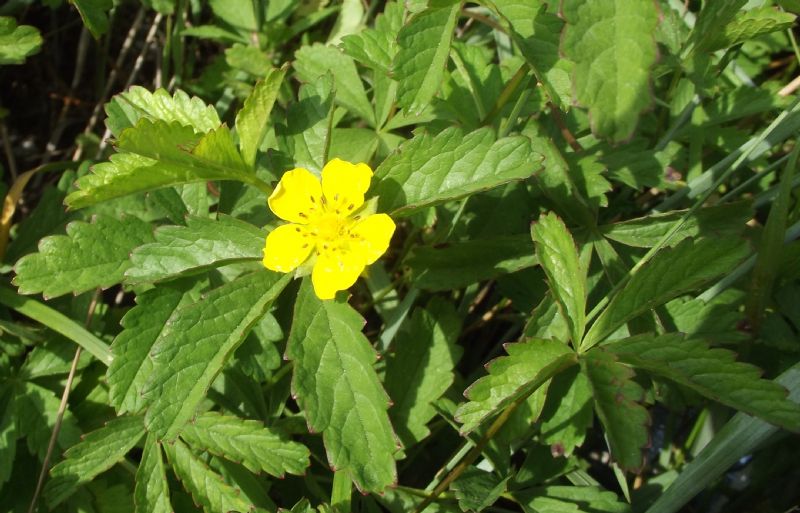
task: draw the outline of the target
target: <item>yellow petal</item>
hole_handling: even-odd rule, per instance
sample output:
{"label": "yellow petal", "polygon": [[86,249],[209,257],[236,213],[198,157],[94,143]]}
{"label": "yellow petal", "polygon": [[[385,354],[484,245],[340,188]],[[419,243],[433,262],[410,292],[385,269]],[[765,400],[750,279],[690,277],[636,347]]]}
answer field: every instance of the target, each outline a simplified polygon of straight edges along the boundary
{"label": "yellow petal", "polygon": [[295,224],[287,224],[278,227],[270,232],[266,239],[266,243],[264,251],[263,265],[270,270],[287,273],[292,271],[306,260],[314,247],[312,239],[305,236],[307,231],[305,227]]}
{"label": "yellow petal", "polygon": [[358,253],[350,251],[337,251],[335,252],[323,252],[319,254],[312,272],[312,281],[316,295],[321,299],[333,299],[337,291],[346,289],[353,285],[365,267],[364,258]]}
{"label": "yellow petal", "polygon": [[328,205],[328,210],[347,215],[361,206],[364,201],[364,195],[369,187],[371,178],[373,173],[369,166],[363,163],[355,164],[334,158],[325,165],[322,171],[322,190]]}
{"label": "yellow petal", "polygon": [[306,224],[316,209],[321,208],[322,189],[318,178],[309,171],[302,168],[297,168],[285,173],[268,200],[269,207],[279,218],[295,223]]}
{"label": "yellow petal", "polygon": [[356,240],[352,243],[364,256],[367,265],[371,264],[377,260],[388,248],[390,241],[395,230],[395,224],[389,216],[385,214],[375,214],[367,217],[355,225],[350,229],[350,233],[356,236]]}

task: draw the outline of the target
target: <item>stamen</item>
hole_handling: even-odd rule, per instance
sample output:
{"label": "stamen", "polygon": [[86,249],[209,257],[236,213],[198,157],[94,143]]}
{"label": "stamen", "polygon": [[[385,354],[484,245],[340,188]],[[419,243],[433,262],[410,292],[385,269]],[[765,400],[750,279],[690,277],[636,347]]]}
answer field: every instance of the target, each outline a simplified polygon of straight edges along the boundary
{"label": "stamen", "polygon": [[307,215],[305,213],[301,212],[299,212],[298,215],[303,218],[307,218]]}
{"label": "stamen", "polygon": [[354,204],[351,203],[347,208],[347,210],[353,210],[354,208]]}
{"label": "stamen", "polygon": [[311,195],[310,198],[311,202],[314,203],[315,203],[315,199],[313,195]]}
{"label": "stamen", "polygon": [[299,233],[301,232],[301,229],[299,227],[295,227],[295,231]]}

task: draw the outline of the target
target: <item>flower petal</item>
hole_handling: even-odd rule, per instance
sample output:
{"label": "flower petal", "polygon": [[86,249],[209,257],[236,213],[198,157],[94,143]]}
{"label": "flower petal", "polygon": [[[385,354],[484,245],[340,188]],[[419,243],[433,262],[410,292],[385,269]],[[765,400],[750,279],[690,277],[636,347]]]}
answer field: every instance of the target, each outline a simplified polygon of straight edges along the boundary
{"label": "flower petal", "polygon": [[328,211],[348,215],[362,205],[364,201],[364,195],[368,189],[373,172],[368,165],[363,163],[355,164],[334,158],[325,165],[322,171],[322,190],[328,205]]}
{"label": "flower petal", "polygon": [[303,226],[295,224],[286,224],[276,228],[268,234],[264,251],[263,265],[270,270],[287,273],[293,271],[308,258],[314,246],[310,237],[306,237],[307,229]]}
{"label": "flower petal", "polygon": [[351,234],[356,236],[356,240],[352,243],[358,251],[363,254],[367,265],[371,264],[377,260],[387,250],[396,226],[392,219],[387,214],[375,214],[367,217],[353,226],[350,230]]}
{"label": "flower petal", "polygon": [[321,206],[322,191],[319,179],[307,169],[297,168],[284,173],[278,185],[268,199],[269,208],[280,218],[290,222],[306,224],[313,212]]}
{"label": "flower petal", "polygon": [[359,253],[350,251],[338,251],[336,252],[323,252],[319,254],[312,272],[312,281],[316,295],[321,299],[333,299],[337,291],[346,289],[353,285],[365,267],[364,259]]}

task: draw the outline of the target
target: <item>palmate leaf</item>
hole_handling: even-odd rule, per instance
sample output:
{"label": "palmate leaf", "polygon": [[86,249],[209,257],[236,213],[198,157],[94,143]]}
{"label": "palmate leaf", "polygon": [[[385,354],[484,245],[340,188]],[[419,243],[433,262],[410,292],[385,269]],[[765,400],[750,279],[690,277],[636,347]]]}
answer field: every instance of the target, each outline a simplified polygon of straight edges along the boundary
{"label": "palmate leaf", "polygon": [[648,433],[649,417],[647,411],[640,403],[644,398],[644,389],[633,380],[634,373],[630,368],[618,362],[613,354],[607,352],[599,347],[585,354],[581,361],[581,368],[587,377],[593,392],[595,411],[603,426],[612,456],[624,470],[635,470],[641,468],[644,462],[643,448],[650,442]]}
{"label": "palmate leaf", "polygon": [[535,266],[538,261],[534,253],[534,245],[528,235],[514,235],[487,239],[477,239],[450,243],[436,247],[420,246],[413,249],[405,263],[411,268],[415,287],[428,290],[441,290],[456,289],[481,281],[494,278],[523,269]]}
{"label": "palmate leaf", "polygon": [[158,228],[154,233],[155,242],[139,246],[130,255],[131,265],[125,274],[126,282],[131,283],[156,282],[203,271],[212,267],[245,260],[257,260],[262,258],[266,232],[257,227],[229,216],[221,215],[216,220],[203,217],[190,216],[186,220],[186,226],[166,226]]}
{"label": "palmate leaf", "polygon": [[127,312],[121,321],[123,329],[114,340],[111,347],[114,357],[105,376],[109,386],[109,401],[117,410],[120,415],[126,412],[139,412],[146,404],[143,395],[144,387],[152,372],[153,364],[149,354],[154,344],[166,329],[169,321],[176,309],[192,301],[199,287],[186,282],[177,282],[154,288],[138,295],[136,299],[137,304]]}
{"label": "palmate leaf", "polygon": [[541,156],[531,151],[529,138],[522,136],[513,136],[496,139],[493,130],[487,127],[465,134],[458,128],[450,127],[436,135],[423,133],[404,143],[393,153],[383,161],[376,171],[373,192],[379,196],[378,210],[399,215],[408,214],[417,209],[470,195],[513,181],[528,178],[538,170]]}
{"label": "palmate leaf", "polygon": [[169,497],[169,486],[167,480],[162,456],[161,445],[153,434],[148,434],[145,441],[143,453],[135,476],[136,484],[134,492],[134,500],[137,513],[173,513]]}
{"label": "palmate leaf", "polygon": [[422,440],[430,433],[426,425],[437,413],[432,404],[450,387],[455,377],[454,368],[463,351],[456,343],[462,323],[454,307],[442,300],[434,300],[425,308],[414,311],[407,324],[408,328],[398,334],[395,354],[387,360],[385,386],[394,403],[389,413],[399,437],[406,448]]}
{"label": "palmate leaf", "polygon": [[643,335],[617,341],[603,347],[616,355],[621,362],[666,378],[688,387],[704,396],[789,430],[800,433],[800,405],[788,400],[786,389],[772,381],[760,379],[761,370],[747,363],[736,361],[734,352],[720,348],[712,348],[703,340],[691,338],[687,339],[681,334],[669,334],[660,336]]}
{"label": "palmate leaf", "polygon": [[531,226],[531,235],[536,247],[536,253],[540,265],[546,274],[553,296],[561,307],[563,315],[570,327],[573,342],[577,345],[582,337],[585,323],[586,291],[586,272],[582,267],[574,240],[562,220],[551,213],[539,217],[539,221]]}
{"label": "palmate leaf", "polygon": [[399,448],[387,413],[389,399],[382,387],[373,366],[377,355],[361,331],[364,322],[358,313],[345,303],[319,300],[314,294],[310,280],[305,279],[295,304],[294,320],[287,344],[286,357],[294,362],[292,390],[303,410],[310,430],[322,433],[329,463],[337,471],[346,471],[360,491],[380,492],[397,481],[397,475],[393,453]]}
{"label": "palmate leaf", "polygon": [[561,43],[561,49],[565,56],[574,61],[573,82],[575,97],[580,104],[588,108],[593,132],[617,142],[628,138],[634,130],[640,113],[651,104],[650,81],[649,72],[656,59],[657,49],[653,34],[658,23],[659,15],[655,3],[649,0],[620,0],[613,2],[601,0],[562,0],[561,13],[566,22]]}
{"label": "palmate leaf", "polygon": [[287,69],[274,69],[262,80],[257,83],[237,114],[235,124],[242,156],[246,164],[253,166],[255,162],[257,152],[270,126],[269,116],[280,89],[286,70]]}
{"label": "palmate leaf", "polygon": [[402,27],[397,36],[398,51],[393,61],[393,76],[398,82],[398,103],[409,113],[418,114],[428,105],[440,88],[444,75],[458,13],[462,3],[450,1],[448,6],[430,8],[416,15]]}
{"label": "palmate leaf", "polygon": [[277,430],[266,427],[260,422],[209,412],[197,417],[194,421],[186,426],[181,433],[181,437],[190,445],[235,462],[239,462],[253,472],[263,471],[277,477],[283,477],[286,472],[302,476],[309,464],[309,450],[301,444],[290,440],[285,434]]}
{"label": "palmate leaf", "polygon": [[197,97],[190,97],[184,91],[178,90],[172,95],[162,88],[152,92],[140,86],[132,86],[130,89],[113,97],[111,101],[104,106],[107,114],[106,124],[113,135],[118,138],[124,129],[132,127],[143,117],[154,121],[158,120],[168,123],[175,122],[184,126],[190,127],[196,132],[202,134],[217,128],[222,124],[215,108],[207,104]]}
{"label": "palmate leaf", "polygon": [[455,414],[455,418],[462,424],[460,431],[463,435],[475,429],[486,419],[498,413],[504,408],[514,402],[529,395],[558,373],[576,363],[576,356],[567,345],[559,341],[548,339],[530,339],[525,341],[505,345],[508,355],[491,361],[487,366],[488,374],[475,382],[464,392],[469,402],[460,405]]}
{"label": "palmate leaf", "polygon": [[142,392],[149,406],[145,418],[146,427],[162,439],[171,440],[179,433],[184,424],[194,416],[197,407],[216,376],[256,322],[264,315],[290,279],[290,275],[280,275],[266,271],[259,271],[238,278],[210,292],[195,303],[186,306],[175,312],[173,319],[159,335],[150,353],[153,363],[151,375]]}
{"label": "palmate leaf", "polygon": [[749,249],[744,240],[735,238],[710,238],[697,241],[686,239],[673,248],[662,250],[633,276],[624,288],[612,298],[605,310],[601,313],[584,338],[582,347],[590,347],[600,341],[624,323],[647,311],[668,301],[673,298],[693,290],[705,283],[732,270],[748,255]]}
{"label": "palmate leaf", "polygon": [[11,64],[22,64],[27,57],[37,52],[40,48],[42,44],[42,38],[39,32],[35,27],[28,25],[17,26],[16,20],[12,17],[0,16],[0,65]]}
{"label": "palmate leaf", "polygon": [[47,298],[59,296],[71,292],[77,294],[99,287],[106,288],[120,282],[130,264],[129,255],[133,248],[153,240],[152,230],[149,224],[134,217],[119,219],[104,216],[95,218],[91,223],[77,221],[67,225],[67,234],[47,237],[39,242],[39,252],[23,256],[15,266],[16,275],[13,282],[18,286],[20,294],[42,293]]}
{"label": "palmate leaf", "polygon": [[243,161],[236,148],[228,128],[224,125],[199,137],[189,128],[176,123],[140,119],[134,127],[124,130],[120,138],[118,147],[122,152],[111,156],[110,161],[93,166],[91,173],[79,178],[77,182],[78,189],[67,196],[65,203],[71,208],[81,208],[100,202],[134,193],[147,191],[169,186],[213,180],[237,180],[266,190],[270,188],[260,180]]}
{"label": "palmate leaf", "polygon": [[221,476],[210,469],[180,440],[176,440],[172,443],[162,445],[175,474],[197,504],[201,505],[206,513],[232,512],[245,513],[255,510],[255,506],[243,498],[237,490],[224,482]]}
{"label": "palmate leaf", "polygon": [[64,460],[53,467],[50,472],[51,476],[47,483],[44,493],[50,507],[55,507],[75,492],[78,487],[93,480],[96,476],[110,468],[125,456],[136,444],[145,432],[141,417],[119,417],[110,421],[103,427],[86,435],[81,442],[72,447],[66,452]]}

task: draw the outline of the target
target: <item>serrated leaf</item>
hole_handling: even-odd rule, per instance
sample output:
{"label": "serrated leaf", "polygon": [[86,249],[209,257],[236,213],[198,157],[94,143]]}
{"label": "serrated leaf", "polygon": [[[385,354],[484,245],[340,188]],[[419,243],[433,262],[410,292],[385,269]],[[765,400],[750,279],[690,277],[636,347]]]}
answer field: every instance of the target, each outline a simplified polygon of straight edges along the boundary
{"label": "serrated leaf", "polygon": [[365,29],[357,33],[345,36],[341,41],[340,45],[344,52],[361,63],[383,74],[388,74],[397,51],[396,37],[402,25],[403,19],[403,7],[401,3],[395,2],[389,2],[375,20],[375,27]]}
{"label": "serrated leaf", "polygon": [[362,118],[370,125],[374,125],[374,113],[355,65],[353,59],[336,47],[317,44],[304,46],[295,53],[294,67],[301,80],[308,83],[312,83],[325,74],[332,73],[336,90],[335,101],[347,109],[352,113]]}
{"label": "serrated leaf", "polygon": [[134,494],[136,513],[172,513],[173,509],[170,503],[169,494],[169,488],[162,456],[161,445],[153,434],[148,434],[145,441],[143,453],[135,477],[136,484]]}
{"label": "serrated leaf", "polygon": [[479,426],[482,422],[516,401],[529,395],[558,373],[576,363],[575,355],[564,342],[548,339],[530,339],[522,342],[507,344],[505,348],[508,355],[491,361],[487,366],[488,374],[475,382],[463,393],[470,401],[460,405],[455,413],[455,417],[462,425],[460,430],[462,434],[469,433]]}
{"label": "serrated leaf", "polygon": [[194,138],[187,136],[189,128],[173,123],[145,119],[139,121],[136,126],[125,130],[120,138],[120,148],[130,152],[113,154],[108,161],[94,166],[91,173],[79,178],[77,182],[78,189],[67,196],[65,203],[71,208],[82,208],[99,202],[132,194],[174,185],[215,180],[235,180],[259,187],[266,187],[244,163],[235,146],[229,130],[224,125],[203,135],[195,146],[186,148],[185,144],[193,142]]}
{"label": "serrated leaf", "polygon": [[644,335],[616,341],[603,347],[615,354],[622,362],[664,377],[694,390],[704,396],[792,431],[800,432],[800,406],[786,398],[786,390],[774,382],[760,378],[761,370],[751,364],[735,361],[735,353],[726,349],[709,347],[708,343],[696,338],[686,338],[681,334],[669,334],[660,336]]}
{"label": "serrated leaf", "polygon": [[698,51],[705,51],[709,44],[713,42],[722,27],[726,26],[733,21],[739,11],[747,2],[747,0],[717,0],[717,1],[705,3],[702,9],[697,17],[696,22],[690,36],[689,43],[694,45],[694,49]]}
{"label": "serrated leaf", "polygon": [[[35,347],[27,356],[23,365],[19,370],[19,376],[26,380],[61,374],[67,374],[70,370],[76,347],[66,343],[64,339],[54,337]],[[88,351],[81,354],[76,370],[82,370],[94,360]]]}
{"label": "serrated leaf", "polygon": [[108,12],[114,7],[113,0],[71,0],[71,2],[77,9],[85,26],[91,33],[95,39],[106,33],[109,27],[109,21]]}
{"label": "serrated leaf", "polygon": [[557,454],[571,455],[575,448],[582,445],[588,430],[592,425],[593,421],[592,400],[592,392],[586,375],[576,366],[561,373],[553,378],[548,389],[547,398],[541,415],[540,434],[540,440],[550,445]]}
{"label": "serrated leaf", "polygon": [[395,354],[387,360],[385,387],[394,404],[389,413],[399,438],[407,448],[425,438],[430,433],[426,425],[436,414],[432,403],[441,397],[454,381],[454,368],[463,350],[456,344],[461,328],[461,320],[453,306],[442,300],[434,300],[426,308],[415,310],[407,323],[407,329],[398,334]]}
{"label": "serrated leaf", "polygon": [[461,6],[460,1],[448,6],[431,8],[415,15],[401,28],[397,36],[398,51],[394,59],[392,76],[398,81],[398,104],[411,114],[418,114],[429,104],[440,88],[444,75],[455,25]]}
{"label": "serrated leaf", "polygon": [[595,486],[547,486],[523,491],[518,491],[513,494],[520,504],[525,513],[576,513],[583,512],[630,513],[630,506],[619,500],[617,494]]}
{"label": "serrated leaf", "polygon": [[345,303],[319,300],[313,292],[310,281],[305,279],[295,304],[294,320],[287,344],[286,357],[294,362],[292,390],[303,410],[310,430],[322,433],[330,466],[337,471],[347,472],[360,491],[380,492],[397,480],[394,454],[398,447],[387,412],[389,400],[373,367],[376,357],[375,351],[361,332],[364,322],[358,313]]}
{"label": "serrated leaf", "polygon": [[242,155],[244,160],[248,165],[253,166],[255,162],[257,152],[270,126],[269,116],[279,92],[286,70],[282,69],[272,69],[268,75],[257,83],[250,94],[245,100],[241,110],[237,113],[235,123]]}
{"label": "serrated leaf", "polygon": [[622,469],[634,471],[641,468],[644,463],[643,449],[649,442],[649,416],[647,411],[640,403],[644,398],[644,389],[633,380],[634,373],[630,368],[618,362],[612,353],[596,348],[581,358],[581,368],[587,377],[593,392],[595,411],[603,426],[612,456]]}
{"label": "serrated leaf", "polygon": [[562,309],[562,314],[569,325],[573,342],[577,345],[582,338],[585,322],[586,292],[586,272],[582,267],[574,240],[562,220],[552,213],[538,217],[539,221],[531,226],[531,235],[536,247],[536,253],[540,265],[546,274],[552,294]]}
{"label": "serrated leaf", "polygon": [[601,341],[623,324],[643,313],[676,297],[693,290],[721,275],[728,273],[750,254],[748,246],[742,239],[728,238],[723,239],[709,238],[696,241],[686,239],[674,247],[663,250],[658,253],[632,277],[625,287],[614,296],[592,326],[582,342],[582,346],[587,348]]}
{"label": "serrated leaf", "polygon": [[379,196],[378,210],[402,216],[420,208],[463,197],[513,181],[528,178],[537,171],[541,156],[531,151],[529,138],[522,136],[514,136],[495,139],[493,130],[487,127],[465,134],[458,128],[450,127],[435,135],[423,133],[404,143],[377,167],[372,191]]}
{"label": "serrated leaf", "polygon": [[561,43],[561,50],[565,56],[575,62],[573,77],[574,94],[579,103],[588,108],[592,132],[615,141],[621,141],[629,137],[635,128],[640,113],[651,104],[650,81],[650,69],[657,57],[657,48],[653,35],[657,26],[659,15],[655,3],[650,0],[621,0],[614,2],[599,0],[562,0],[560,13],[566,22]]}
{"label": "serrated leaf", "polygon": [[282,140],[285,153],[291,156],[294,166],[308,169],[320,173],[325,163],[325,157],[330,145],[332,121],[334,109],[334,99],[333,80],[329,74],[320,77],[312,83],[302,85],[298,94],[298,102],[290,105],[286,118],[286,126],[279,125],[276,131]]}
{"label": "serrated leaf", "polygon": [[[17,414],[17,426],[18,432],[26,437],[28,447],[41,461],[45,457],[54,425],[55,425],[61,401],[51,391],[32,382],[25,382],[17,389],[14,406]],[[68,408],[64,414],[56,442],[56,447],[62,451],[73,445],[79,440],[81,432],[74,416]]]}
{"label": "serrated leaf", "polygon": [[229,216],[221,215],[216,220],[205,217],[189,216],[186,220],[186,226],[166,226],[158,228],[154,233],[155,242],[137,247],[130,255],[131,265],[125,274],[126,282],[131,283],[155,282],[204,271],[208,268],[246,260],[258,260],[262,258],[266,232],[257,227]]}
{"label": "serrated leaf", "polygon": [[45,497],[50,507],[55,507],[75,492],[78,487],[93,480],[99,474],[109,469],[125,456],[136,444],[145,432],[141,417],[119,417],[108,422],[101,428],[86,435],[81,442],[70,448],[65,455],[65,459],[51,469],[50,476],[44,491]]}
{"label": "serrated leaf", "polygon": [[287,435],[275,429],[266,427],[260,422],[208,412],[198,417],[181,431],[181,437],[190,445],[235,462],[239,462],[253,472],[263,471],[271,475],[282,478],[285,472],[302,476],[309,464],[309,450],[300,443],[291,441]]}
{"label": "serrated leaf", "polygon": [[0,65],[11,64],[22,64],[28,56],[32,55],[38,52],[42,44],[42,38],[39,32],[35,27],[28,25],[17,26],[16,20],[12,17],[0,16]]}
{"label": "serrated leaf", "polygon": [[114,136],[119,137],[124,129],[132,127],[142,118],[169,123],[174,122],[193,128],[196,133],[206,133],[219,127],[221,122],[217,113],[213,106],[208,105],[199,98],[190,96],[182,90],[176,90],[172,96],[165,89],[158,89],[152,92],[140,86],[132,86],[130,89],[113,97],[111,101],[104,106],[107,114],[106,125]]}
{"label": "serrated leaf", "polygon": [[159,286],[136,296],[136,305],[128,311],[121,321],[123,329],[114,340],[111,347],[114,357],[105,376],[109,386],[109,401],[117,410],[119,414],[127,412],[139,412],[146,404],[143,395],[144,387],[152,372],[153,364],[149,354],[154,344],[166,329],[169,320],[177,308],[191,301],[197,287],[192,288],[190,283],[173,283]]}
{"label": "serrated leaf", "polygon": [[149,405],[145,418],[148,430],[167,440],[173,439],[194,415],[197,407],[216,376],[256,322],[264,315],[290,279],[290,275],[279,275],[265,270],[243,276],[212,291],[195,303],[186,306],[175,312],[174,316],[155,342],[150,353],[153,363],[152,374],[142,392]]}
{"label": "serrated leaf", "polygon": [[501,479],[490,472],[474,467],[469,467],[450,485],[462,511],[479,512],[494,504],[506,488],[506,483],[511,476]]}
{"label": "serrated leaf", "polygon": [[461,288],[473,283],[493,278],[537,265],[538,261],[534,253],[534,247],[529,235],[514,235],[503,237],[471,240],[451,243],[435,247],[421,246],[414,248],[405,262],[412,270],[415,287],[435,291]]}
{"label": "serrated leaf", "polygon": [[39,241],[39,252],[22,257],[15,266],[16,275],[13,283],[18,286],[20,294],[42,293],[46,298],[59,296],[71,292],[77,294],[99,287],[106,288],[122,281],[123,274],[129,267],[129,255],[133,248],[153,240],[151,226],[135,217],[120,219],[104,216],[95,218],[93,223],[77,221],[67,225],[67,234],[47,237]]}
{"label": "serrated leaf", "polygon": [[176,475],[195,502],[201,505],[206,513],[234,512],[245,513],[255,510],[255,506],[242,498],[237,490],[225,483],[220,475],[210,470],[181,440],[176,440],[172,443],[162,445]]}
{"label": "serrated leaf", "polygon": [[[753,213],[749,202],[735,202],[699,209],[688,217],[680,229],[669,239],[668,246],[674,246],[686,238],[703,236],[710,237],[738,236],[743,230],[746,224],[752,217]],[[598,227],[600,232],[607,238],[626,245],[636,247],[654,247],[685,214],[685,210],[661,214],[656,214]]]}

